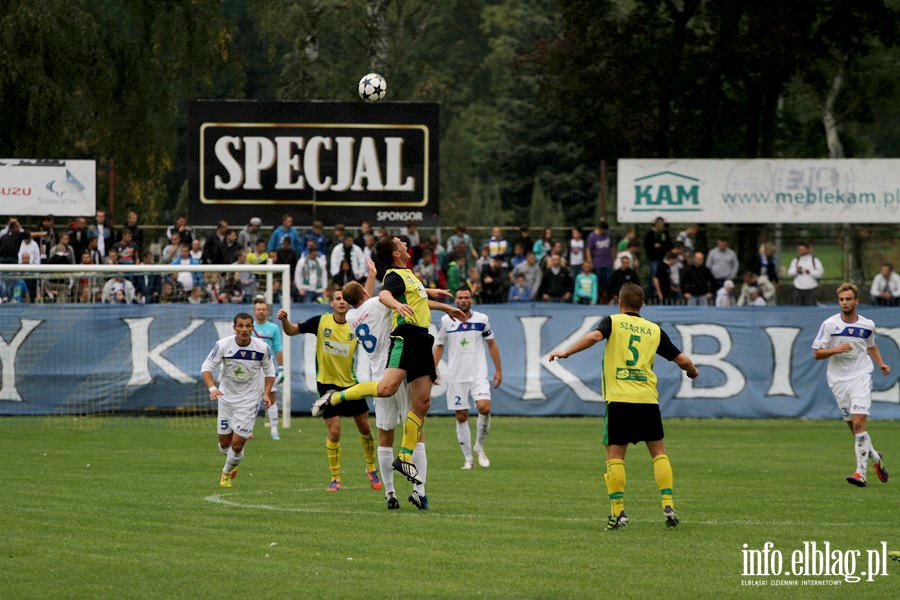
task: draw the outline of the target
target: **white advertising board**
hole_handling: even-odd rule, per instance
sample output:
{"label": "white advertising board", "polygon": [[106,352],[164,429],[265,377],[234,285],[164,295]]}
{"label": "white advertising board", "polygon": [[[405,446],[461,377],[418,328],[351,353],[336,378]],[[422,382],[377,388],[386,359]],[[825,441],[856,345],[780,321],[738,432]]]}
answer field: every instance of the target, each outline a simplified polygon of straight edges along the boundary
{"label": "white advertising board", "polygon": [[0,214],[20,216],[39,216],[43,215],[66,216],[92,216],[96,209],[96,160],[56,160],[0,159]]}
{"label": "white advertising board", "polygon": [[839,160],[787,159],[718,160],[692,159],[629,159],[618,161],[617,180],[618,221],[625,223],[653,222],[659,215],[672,222],[721,223],[900,223],[900,159]]}

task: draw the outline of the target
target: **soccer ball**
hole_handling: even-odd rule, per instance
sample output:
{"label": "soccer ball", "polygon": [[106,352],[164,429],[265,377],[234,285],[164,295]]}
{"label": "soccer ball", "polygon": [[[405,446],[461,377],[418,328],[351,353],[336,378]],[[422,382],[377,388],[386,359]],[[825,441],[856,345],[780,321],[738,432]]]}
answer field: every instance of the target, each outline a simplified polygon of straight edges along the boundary
{"label": "soccer ball", "polygon": [[380,100],[386,95],[387,85],[386,80],[378,74],[374,73],[369,73],[360,80],[358,88],[359,95],[365,102],[376,102]]}

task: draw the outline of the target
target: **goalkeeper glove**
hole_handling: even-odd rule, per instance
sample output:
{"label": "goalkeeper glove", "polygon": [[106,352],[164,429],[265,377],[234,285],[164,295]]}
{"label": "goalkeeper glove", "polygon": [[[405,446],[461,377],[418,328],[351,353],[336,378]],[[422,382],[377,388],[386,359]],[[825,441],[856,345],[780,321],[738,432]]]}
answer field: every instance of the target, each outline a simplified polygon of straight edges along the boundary
{"label": "goalkeeper glove", "polygon": [[283,367],[279,366],[277,370],[273,387],[278,386],[283,383],[284,379],[284,371]]}

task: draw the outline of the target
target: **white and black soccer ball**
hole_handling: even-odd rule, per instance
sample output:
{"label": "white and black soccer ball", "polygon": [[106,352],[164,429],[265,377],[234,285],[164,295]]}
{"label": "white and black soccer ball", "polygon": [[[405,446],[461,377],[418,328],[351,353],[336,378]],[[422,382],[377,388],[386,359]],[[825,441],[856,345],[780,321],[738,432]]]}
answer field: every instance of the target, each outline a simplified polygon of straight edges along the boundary
{"label": "white and black soccer ball", "polygon": [[381,100],[386,95],[387,87],[386,80],[378,74],[374,73],[370,73],[361,78],[358,88],[359,96],[366,102],[376,102]]}

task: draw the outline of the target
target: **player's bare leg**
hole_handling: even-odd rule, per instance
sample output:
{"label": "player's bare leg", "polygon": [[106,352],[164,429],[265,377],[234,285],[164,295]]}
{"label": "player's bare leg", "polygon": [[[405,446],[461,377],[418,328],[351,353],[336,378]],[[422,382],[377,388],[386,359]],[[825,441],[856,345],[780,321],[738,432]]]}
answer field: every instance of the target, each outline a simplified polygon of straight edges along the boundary
{"label": "player's bare leg", "polygon": [[661,495],[661,501],[665,519],[666,525],[670,527],[676,527],[679,521],[674,510],[673,493],[673,473],[669,458],[666,453],[664,439],[647,442],[647,447],[652,459],[655,479]]}
{"label": "player's bare leg", "polygon": [[382,483],[379,477],[376,462],[376,455],[375,442],[370,425],[368,412],[354,416],[354,421],[360,434],[366,460],[366,470],[372,489],[378,490],[382,489]]}
{"label": "player's bare leg", "polygon": [[490,466],[490,461],[484,451],[483,446],[490,429],[490,400],[476,400],[476,407],[478,411],[478,416],[476,426],[476,441],[474,449],[475,454],[481,467],[486,468]]}
{"label": "player's bare leg", "polygon": [[627,446],[610,444],[606,446],[607,452],[607,470],[604,476],[611,505],[610,515],[607,524],[607,530],[620,529],[628,525],[628,517],[624,510],[624,496],[626,480],[624,462]]}
{"label": "player's bare leg", "polygon": [[471,433],[468,423],[469,415],[467,410],[455,410],[457,438],[462,452],[464,456],[464,461],[463,470],[472,470],[474,463],[472,451]]}
{"label": "player's bare leg", "polygon": [[326,491],[331,492],[335,492],[341,490],[341,428],[339,416],[334,416],[324,420],[327,429],[326,450],[331,478],[329,485]]}

